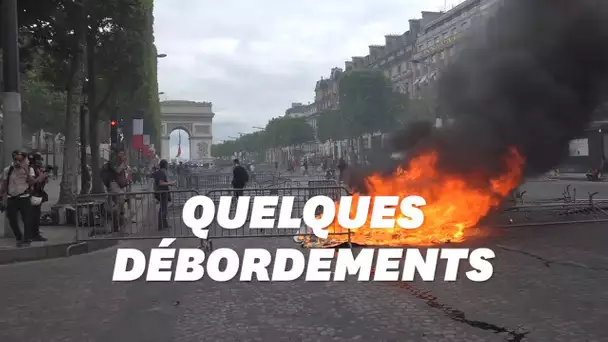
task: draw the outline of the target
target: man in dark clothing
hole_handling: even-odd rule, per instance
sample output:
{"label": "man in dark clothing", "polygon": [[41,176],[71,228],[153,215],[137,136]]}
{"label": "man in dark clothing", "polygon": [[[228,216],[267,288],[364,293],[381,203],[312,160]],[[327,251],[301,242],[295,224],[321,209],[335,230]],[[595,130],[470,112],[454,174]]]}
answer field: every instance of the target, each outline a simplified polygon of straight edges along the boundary
{"label": "man in dark clothing", "polygon": [[169,187],[175,185],[175,181],[168,181],[167,175],[168,163],[166,160],[161,160],[159,163],[159,169],[155,172],[153,176],[154,180],[155,196],[156,200],[159,202],[158,221],[158,230],[170,229],[167,217],[168,217],[168,205],[171,200],[169,191]]}
{"label": "man in dark clothing", "polygon": [[42,165],[43,161],[42,155],[39,153],[34,153],[29,156],[29,164],[34,169],[35,177],[35,182],[31,189],[31,195],[36,197],[41,198],[41,203],[37,205],[32,204],[31,209],[31,225],[32,241],[47,241],[47,239],[41,236],[40,229],[41,204],[48,201],[48,195],[44,189],[48,177]]}
{"label": "man in dark clothing", "polygon": [[345,175],[344,173],[347,167],[346,161],[345,161],[343,157],[340,157],[338,164],[339,176],[340,183],[341,182],[345,181]]}
{"label": "man in dark clothing", "polygon": [[244,167],[240,165],[239,159],[234,159],[233,178],[232,185],[235,190],[235,198],[243,195],[243,189],[249,180],[249,176],[247,171]]}

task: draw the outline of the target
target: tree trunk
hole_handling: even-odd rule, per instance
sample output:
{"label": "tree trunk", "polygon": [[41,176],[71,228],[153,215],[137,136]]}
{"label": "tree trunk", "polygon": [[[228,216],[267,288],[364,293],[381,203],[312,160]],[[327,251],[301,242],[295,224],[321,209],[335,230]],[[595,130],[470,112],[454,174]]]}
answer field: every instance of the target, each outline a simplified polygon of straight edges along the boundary
{"label": "tree trunk", "polygon": [[87,134],[87,107],[83,104],[80,109],[80,118],[79,122],[80,128],[80,153],[81,187],[81,194],[88,194],[90,189],[91,183],[90,176],[88,168],[87,153],[87,141],[88,143]]}
{"label": "tree trunk", "polygon": [[82,51],[82,47],[84,47],[84,36],[82,30],[77,30],[76,34],[80,35],[79,43],[75,55],[70,62],[70,72],[67,86],[66,109],[66,122],[63,165],[63,173],[60,185],[60,190],[58,204],[69,204],[74,203],[78,188],[78,181],[77,172],[78,162],[77,133],[79,129],[79,124],[81,101],[83,91],[84,77],[84,57]]}
{"label": "tree trunk", "polygon": [[87,35],[87,64],[88,84],[89,114],[89,138],[89,142],[91,153],[91,171],[92,193],[103,193],[104,189],[100,174],[101,172],[101,167],[100,163],[101,159],[100,152],[100,146],[98,132],[99,113],[100,109],[98,105],[97,92],[97,82],[95,66],[95,49],[96,45],[94,33],[89,31]]}

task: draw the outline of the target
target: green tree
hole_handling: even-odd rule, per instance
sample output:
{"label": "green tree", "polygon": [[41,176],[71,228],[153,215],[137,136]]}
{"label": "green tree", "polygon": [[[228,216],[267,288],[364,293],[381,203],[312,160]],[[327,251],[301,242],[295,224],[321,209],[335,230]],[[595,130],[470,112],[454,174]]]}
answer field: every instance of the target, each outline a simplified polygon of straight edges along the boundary
{"label": "green tree", "polygon": [[62,169],[63,173],[60,185],[60,193],[58,203],[65,204],[72,202],[78,186],[77,181],[77,135],[79,131],[83,90],[85,75],[84,51],[86,32],[86,14],[85,10],[86,2],[82,1],[60,0],[49,0],[54,7],[46,21],[36,23],[28,27],[21,27],[36,48],[42,48],[46,57],[43,74],[46,80],[56,86],[58,90],[64,90],[66,95],[65,115],[64,119],[65,125],[64,159]]}
{"label": "green tree", "polygon": [[339,140],[344,139],[346,135],[346,131],[343,124],[343,119],[341,111],[330,111],[320,113],[317,118],[317,136],[320,141],[325,142],[329,140]]}
{"label": "green tree", "polygon": [[211,150],[212,156],[219,157],[228,157],[233,156],[235,152],[238,152],[238,148],[236,142],[234,141],[228,141],[221,143],[212,145]]}
{"label": "green tree", "polygon": [[[48,0],[55,7],[44,21],[39,20],[22,29],[32,45],[42,49],[45,55],[44,79],[66,93],[65,120],[65,139],[64,161],[59,203],[69,203],[77,187],[76,180],[77,153],[76,146],[79,131],[83,150],[89,132],[91,143],[93,176],[99,177],[99,156],[96,126],[103,113],[120,108],[129,113],[149,112],[158,113],[158,101],[156,79],[151,87],[150,80],[155,77],[156,57],[152,36],[152,0],[110,0],[103,2],[88,0]],[[99,191],[101,186],[99,180],[93,182],[95,191]],[[83,106],[84,102],[83,91],[87,96],[88,111]],[[89,125],[84,124],[87,116],[90,111]],[[82,188],[87,189],[86,180],[84,176]],[[86,161],[83,157],[81,164],[85,167]],[[92,128],[87,132],[87,126]]]}
{"label": "green tree", "polygon": [[434,122],[435,118],[434,105],[433,103],[426,99],[410,99],[407,104],[405,113],[401,117],[400,122],[403,123],[414,121],[429,121]]}
{"label": "green tree", "polygon": [[352,138],[359,137],[363,134],[389,130],[395,125],[395,107],[393,104],[395,100],[395,94],[392,88],[391,82],[379,71],[373,70],[359,70],[346,73],[340,81],[339,93],[341,109],[344,115],[343,120],[347,137]]}
{"label": "green tree", "polygon": [[64,134],[65,126],[63,122],[65,103],[65,93],[56,89],[54,85],[45,80],[42,76],[40,61],[45,56],[40,53],[36,53],[32,59],[31,66],[24,70],[24,74],[22,78],[22,116],[23,124],[29,131],[36,131],[43,129],[48,132]]}
{"label": "green tree", "polygon": [[238,139],[236,141],[236,146],[242,151],[253,152],[257,152],[262,151],[269,147],[268,141],[267,137],[266,132],[262,131],[252,133],[243,135]]}
{"label": "green tree", "polygon": [[[91,166],[93,178],[92,192],[97,193],[104,191],[100,176],[100,157],[97,123],[108,119],[110,111],[116,111],[122,107],[129,108],[122,113],[143,113],[144,123],[158,118],[158,101],[156,79],[156,56],[154,52],[153,65],[146,64],[146,60],[151,58],[153,46],[147,43],[149,19],[149,0],[108,0],[108,1],[91,3],[87,10],[88,14],[87,49],[87,87],[89,118],[90,123],[88,132],[82,130],[81,138],[89,134],[88,142],[91,147]],[[154,96],[141,96],[141,87],[148,84],[153,77],[153,89],[145,88],[146,92],[155,92]],[[123,121],[128,123],[134,116],[128,115]],[[135,101],[131,98],[134,89],[137,94]],[[146,72],[149,68],[154,68],[154,73]],[[83,189],[88,187],[83,177]],[[131,133],[126,128],[125,133]],[[152,105],[155,99],[156,106]],[[150,50],[147,54],[146,49]]]}
{"label": "green tree", "polygon": [[308,124],[304,118],[300,118],[278,117],[270,120],[266,126],[265,130],[264,130],[267,137],[268,146],[275,147],[297,145],[309,142],[314,141],[314,129]]}

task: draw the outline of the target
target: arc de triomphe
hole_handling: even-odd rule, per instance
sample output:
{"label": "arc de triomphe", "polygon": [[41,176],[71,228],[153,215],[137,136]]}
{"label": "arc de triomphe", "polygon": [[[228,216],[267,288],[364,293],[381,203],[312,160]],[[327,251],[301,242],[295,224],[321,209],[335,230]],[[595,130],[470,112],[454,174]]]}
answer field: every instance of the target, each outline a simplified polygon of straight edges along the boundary
{"label": "arc de triomphe", "polygon": [[198,162],[207,162],[212,161],[211,154],[211,148],[213,135],[212,126],[213,119],[215,115],[212,110],[212,103],[208,102],[180,101],[163,101],[161,104],[161,159],[171,160],[177,156],[170,155],[170,134],[175,130],[182,129],[189,134],[190,160]]}

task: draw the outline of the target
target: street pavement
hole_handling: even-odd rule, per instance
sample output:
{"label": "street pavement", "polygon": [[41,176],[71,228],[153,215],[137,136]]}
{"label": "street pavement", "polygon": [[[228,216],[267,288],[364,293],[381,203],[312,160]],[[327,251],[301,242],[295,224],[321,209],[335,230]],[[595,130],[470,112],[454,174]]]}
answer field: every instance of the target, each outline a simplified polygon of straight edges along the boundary
{"label": "street pavement", "polygon": [[[608,299],[608,250],[604,247],[608,237],[606,226],[588,225],[501,229],[483,228],[485,237],[468,240],[462,247],[487,247],[495,250],[494,277],[486,283],[472,283],[461,274],[457,282],[361,283],[350,279],[345,282],[311,283],[300,280],[287,283],[230,282],[218,283],[207,280],[190,283],[111,283],[115,248],[75,257],[0,266],[0,341],[336,341],[608,341]],[[226,247],[241,251],[245,248],[295,248],[288,238],[219,239],[213,243],[215,248]],[[559,182],[537,182],[525,185],[544,192],[561,192]],[[158,245],[158,241],[132,241],[121,244],[147,250]],[[177,246],[196,246],[194,240],[179,240]]]}
{"label": "street pavement", "polygon": [[[215,283],[208,280],[192,283],[110,283],[115,249],[70,258],[0,266],[0,287],[2,291],[0,311],[0,341],[267,341],[271,340],[328,341],[352,340],[413,341],[606,341],[608,336],[604,323],[608,318],[607,268],[608,255],[602,244],[608,237],[605,227],[598,226],[562,227],[537,228],[529,230],[494,231],[491,237],[471,242],[466,247],[491,247],[496,253],[494,278],[486,283],[472,283],[464,278],[454,283],[358,283],[353,281],[322,283],[293,282],[287,283]],[[289,239],[267,239],[260,240],[218,240],[215,247],[227,247],[239,250],[248,247],[274,248],[294,246]],[[123,244],[144,248],[154,247],[154,241]],[[194,241],[179,241],[180,246],[194,246]]]}

